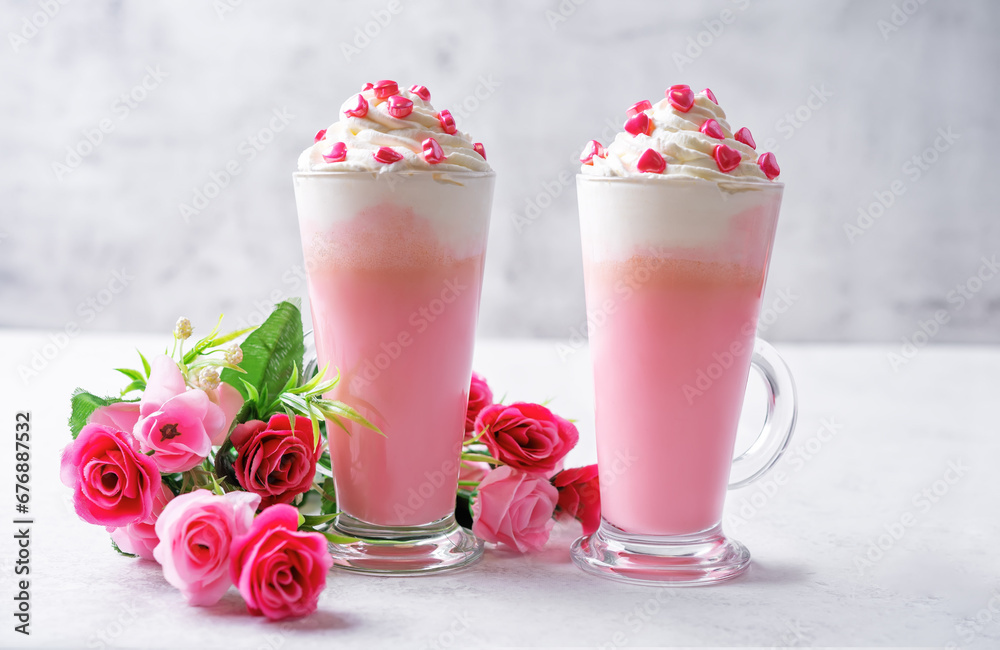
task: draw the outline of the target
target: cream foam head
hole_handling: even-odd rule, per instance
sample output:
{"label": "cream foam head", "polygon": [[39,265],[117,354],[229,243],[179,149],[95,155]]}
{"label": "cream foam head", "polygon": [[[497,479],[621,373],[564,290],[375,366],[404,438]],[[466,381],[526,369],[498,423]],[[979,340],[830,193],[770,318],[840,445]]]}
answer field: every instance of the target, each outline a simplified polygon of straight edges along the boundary
{"label": "cream foam head", "polygon": [[665,98],[654,104],[647,100],[638,102],[628,109],[624,129],[606,149],[598,141],[591,141],[584,150],[581,160],[583,175],[610,177],[671,177],[684,176],[722,183],[729,181],[766,183],[775,179],[780,171],[773,153],[758,154],[753,137],[745,127],[734,132],[711,90],[707,88],[696,94],[687,85],[675,85],[667,89]]}
{"label": "cream foam head", "polygon": [[448,110],[436,111],[430,102],[430,93],[425,87],[415,85],[406,90],[390,79],[366,84],[361,92],[349,98],[341,107],[338,121],[316,134],[315,142],[300,155],[297,170],[305,172],[352,172],[363,171],[386,172],[409,171],[463,172],[491,172],[482,144],[474,142],[469,135],[458,130],[453,117]]}

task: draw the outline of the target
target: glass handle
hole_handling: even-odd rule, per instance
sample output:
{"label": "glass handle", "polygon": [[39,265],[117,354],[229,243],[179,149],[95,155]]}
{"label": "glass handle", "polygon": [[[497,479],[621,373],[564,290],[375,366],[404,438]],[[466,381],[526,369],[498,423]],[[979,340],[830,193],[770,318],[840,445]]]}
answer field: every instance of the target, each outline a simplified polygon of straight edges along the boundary
{"label": "glass handle", "polygon": [[787,366],[776,350],[771,345],[760,339],[756,339],[751,364],[764,378],[768,393],[768,409],[763,428],[755,441],[748,449],[733,460],[729,489],[746,486],[760,477],[774,465],[787,448],[795,425],[797,409],[796,394],[793,378]]}

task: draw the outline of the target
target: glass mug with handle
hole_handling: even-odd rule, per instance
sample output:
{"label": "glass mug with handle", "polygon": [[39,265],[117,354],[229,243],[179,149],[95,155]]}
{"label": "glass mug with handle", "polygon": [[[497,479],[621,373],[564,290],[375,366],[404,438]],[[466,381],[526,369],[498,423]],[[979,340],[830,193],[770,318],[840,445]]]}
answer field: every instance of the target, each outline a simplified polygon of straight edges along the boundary
{"label": "glass mug with handle", "polygon": [[[577,177],[590,341],[595,384],[595,411],[602,512],[601,528],[573,544],[573,562],[589,573],[626,582],[684,585],[708,584],[734,578],[747,570],[751,559],[746,547],[725,536],[720,525],[726,490],[753,482],[775,463],[788,444],[795,423],[795,391],[790,372],[772,347],[754,336],[784,187],[780,183],[718,182],[682,176],[667,178],[581,176]],[[769,392],[768,414],[761,434],[745,453],[733,460],[738,425],[751,366],[762,374]]]}

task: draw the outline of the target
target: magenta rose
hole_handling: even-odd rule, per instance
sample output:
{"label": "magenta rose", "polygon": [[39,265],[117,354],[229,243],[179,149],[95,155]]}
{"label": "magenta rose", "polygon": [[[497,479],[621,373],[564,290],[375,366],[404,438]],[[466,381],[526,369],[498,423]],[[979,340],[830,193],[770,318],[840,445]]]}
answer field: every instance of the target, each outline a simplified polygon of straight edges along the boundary
{"label": "magenta rose", "polygon": [[547,541],[554,523],[553,515],[558,499],[558,491],[547,479],[506,466],[502,466],[495,469],[480,483],[478,495],[473,504],[473,532],[485,541],[503,544],[522,553],[541,549]]}
{"label": "magenta rose", "polygon": [[74,507],[81,519],[90,523],[112,527],[120,527],[146,520],[153,512],[154,497],[161,484],[160,474],[152,459],[140,453],[138,444],[131,434],[104,424],[92,423],[85,425],[76,439],[64,449],[61,459],[60,477],[63,483],[74,490]]}
{"label": "magenta rose", "polygon": [[552,480],[559,493],[557,506],[560,519],[564,517],[578,519],[582,524],[584,534],[588,535],[596,531],[600,524],[600,497],[598,471],[598,466],[595,464],[583,467],[564,470],[556,475]]}
{"label": "magenta rose", "polygon": [[493,404],[493,394],[485,379],[473,371],[472,375],[467,408],[465,427],[465,439],[469,440],[473,438],[475,434],[475,422],[480,412],[485,408]]}
{"label": "magenta rose", "polygon": [[478,416],[475,427],[492,455],[506,465],[529,472],[549,474],[561,467],[561,461],[577,443],[579,435],[575,425],[538,404],[518,402],[508,405],[497,404],[486,407]]}
{"label": "magenta rose", "polygon": [[161,484],[160,489],[156,492],[153,503],[153,510],[149,518],[141,522],[130,524],[124,527],[109,529],[112,539],[121,551],[132,554],[144,559],[154,560],[153,551],[159,541],[155,531],[155,524],[166,505],[174,496],[167,484]]}
{"label": "magenta rose", "polygon": [[198,388],[188,389],[176,362],[162,354],[152,361],[150,378],[139,405],[140,419],[135,423],[134,432],[144,452],[154,451],[152,458],[163,473],[185,472],[203,461],[208,455],[213,445],[220,445],[224,441],[232,420],[242,405],[242,397],[236,389],[224,383],[209,392]]}
{"label": "magenta rose", "polygon": [[320,533],[298,531],[298,511],[290,505],[278,504],[265,509],[258,515],[247,533],[234,541],[230,561],[230,577],[244,599],[252,615],[263,615],[272,620],[303,616],[317,609],[319,595],[325,587],[327,573],[332,565],[326,538]]}
{"label": "magenta rose", "polygon": [[275,414],[265,423],[256,419],[237,426],[229,438],[238,454],[233,466],[239,484],[245,489],[261,496],[261,509],[279,503],[289,503],[296,496],[308,490],[313,482],[321,449],[315,443],[311,419],[296,416],[293,429],[286,414]]}
{"label": "magenta rose", "polygon": [[250,529],[260,498],[256,495],[241,491],[218,495],[202,488],[176,497],[168,503],[155,523],[155,533],[160,541],[153,551],[154,558],[162,565],[164,576],[169,583],[180,590],[190,604],[200,606],[209,606],[219,601],[230,585],[229,560],[233,540]]}

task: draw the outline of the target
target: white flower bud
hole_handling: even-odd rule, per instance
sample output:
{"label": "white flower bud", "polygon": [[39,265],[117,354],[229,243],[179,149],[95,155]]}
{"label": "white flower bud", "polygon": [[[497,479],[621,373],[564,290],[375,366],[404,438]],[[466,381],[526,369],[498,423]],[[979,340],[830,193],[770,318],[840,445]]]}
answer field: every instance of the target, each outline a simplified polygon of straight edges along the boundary
{"label": "white flower bud", "polygon": [[205,367],[200,372],[198,378],[198,383],[200,387],[206,390],[215,390],[220,384],[220,380],[219,373],[214,369],[210,367]]}
{"label": "white flower bud", "polygon": [[243,359],[243,354],[239,344],[233,344],[225,351],[225,360],[232,365],[239,365]]}
{"label": "white flower bud", "polygon": [[184,317],[180,317],[177,321],[174,331],[174,337],[179,340],[186,340],[192,335],[193,329],[190,320]]}

